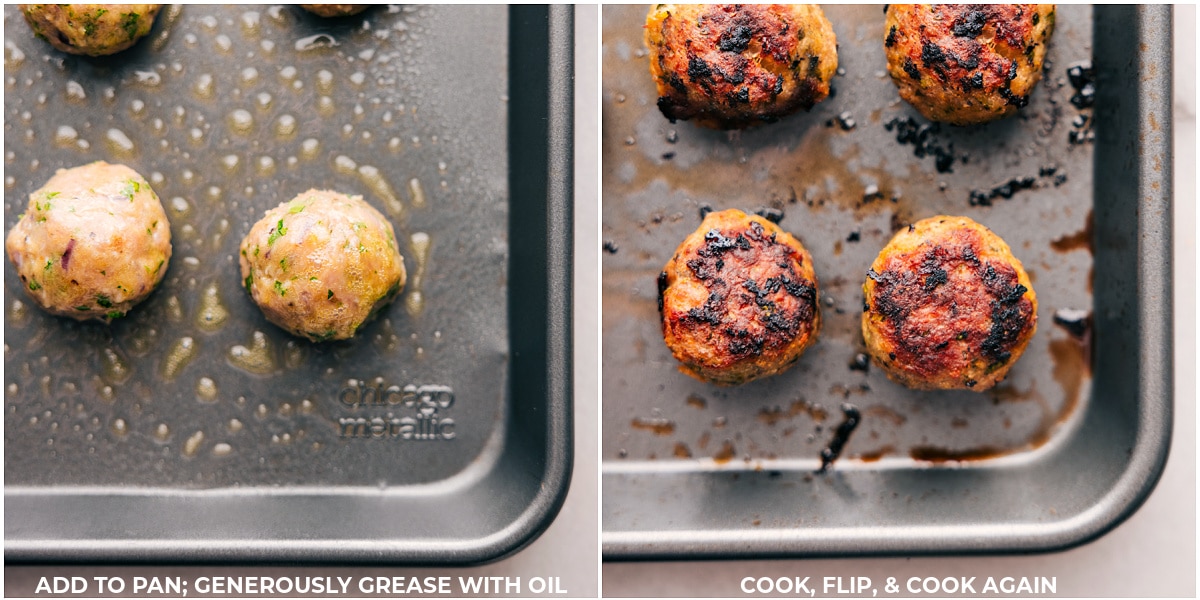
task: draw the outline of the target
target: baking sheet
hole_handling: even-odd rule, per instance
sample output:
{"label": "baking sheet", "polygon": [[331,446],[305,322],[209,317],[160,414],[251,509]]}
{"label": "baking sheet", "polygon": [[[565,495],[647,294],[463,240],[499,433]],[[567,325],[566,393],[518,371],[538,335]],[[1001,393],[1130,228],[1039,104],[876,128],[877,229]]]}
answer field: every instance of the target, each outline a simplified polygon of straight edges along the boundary
{"label": "baking sheet", "polygon": [[[546,215],[548,166],[509,160],[509,139],[540,132],[543,147],[565,134],[510,115],[510,87],[511,67],[532,69],[539,112],[551,112],[548,71],[561,79],[562,61],[543,39],[537,65],[510,65],[510,34],[548,30],[546,8],[526,10],[518,20],[503,6],[441,7],[391,5],[342,19],[319,19],[294,6],[193,6],[165,8],[149,39],[112,58],[89,59],[60,54],[32,36],[15,7],[5,9],[5,223],[11,228],[30,194],[58,169],[101,159],[129,165],[148,178],[169,212],[174,250],[167,277],[151,298],[110,327],[48,317],[25,300],[10,265],[5,270],[5,444],[8,548],[53,533],[56,504],[30,515],[27,501],[48,493],[67,503],[132,493],[165,507],[173,494],[231,494],[201,510],[219,513],[240,494],[275,490],[310,502],[293,516],[304,523],[332,510],[336,495],[371,496],[379,507],[363,511],[360,525],[295,533],[295,524],[273,523],[243,533],[256,540],[240,549],[214,529],[158,550],[137,549],[135,557],[271,557],[270,543],[323,536],[356,542],[373,551],[313,547],[301,557],[472,561],[509,551],[546,524],[565,491],[570,440],[562,426],[569,418],[557,389],[524,400],[543,408],[545,420],[518,419],[512,390],[555,368],[541,341],[540,367],[513,358],[509,303],[510,215],[515,203]],[[266,321],[241,288],[235,255],[241,238],[264,211],[314,186],[362,195],[394,223],[410,279],[402,295],[351,341],[317,345],[293,338]],[[462,519],[451,509],[403,506],[437,497],[448,507],[473,494],[507,505],[483,518]],[[368,518],[386,505],[434,521],[371,528]],[[118,555],[106,534],[79,534],[101,557]],[[513,437],[533,436],[545,445],[521,449],[525,464],[513,464]],[[542,196],[512,198],[525,178],[540,181]],[[498,471],[515,470],[508,493],[489,488]],[[156,536],[136,528],[113,536],[144,541]],[[534,271],[547,280],[549,258],[535,254]],[[255,513],[249,503],[230,514],[236,521]],[[190,499],[164,508],[163,515],[187,509]],[[510,177],[517,167],[533,168],[526,177]],[[560,306],[540,326],[559,321]],[[416,434],[405,438],[405,424],[415,424]],[[487,537],[509,526],[509,536]]]}
{"label": "baking sheet", "polygon": [[[1067,67],[1092,58],[1093,14],[1090,6],[1060,6],[1044,79],[1018,117],[975,128],[939,127],[924,134],[927,143],[954,156],[947,173],[932,155],[914,156],[914,145],[899,143],[897,119],[928,123],[898,97],[884,69],[882,6],[825,6],[838,38],[840,75],[833,82],[837,94],[806,113],[755,129],[726,134],[668,121],[658,112],[641,38],[646,6],[612,6],[604,8],[603,227],[610,251],[604,255],[604,507],[605,557],[722,555],[1003,548],[994,530],[970,540],[967,530],[900,530],[907,526],[987,524],[1013,527],[1083,510],[1118,472],[1076,455],[1069,474],[1060,460],[1095,415],[1090,334],[1078,337],[1053,323],[1056,310],[1092,310],[1094,292],[1122,299],[1133,293],[1127,280],[1101,288],[1093,256],[1095,205],[1109,199],[1093,192],[1097,145],[1079,138],[1103,133],[1106,121],[1072,105]],[[1005,382],[989,392],[914,392],[891,382],[877,369],[855,369],[856,356],[864,350],[860,330],[861,285],[868,266],[897,228],[936,214],[968,215],[1000,234],[1029,271],[1039,298],[1038,333]],[[731,389],[700,384],[679,372],[658,330],[655,277],[679,241],[699,225],[701,207],[782,211],[781,226],[801,239],[814,257],[825,324],[819,341],[788,373]],[[842,416],[839,407],[849,401],[865,415],[830,476],[812,475]],[[1040,486],[1015,492],[1013,483],[1051,466],[1073,481],[1085,472],[1092,481],[1062,498]],[[976,506],[1002,488],[1018,494],[1020,505],[980,517]],[[1016,179],[1026,184],[981,206],[971,192],[988,192]]]}

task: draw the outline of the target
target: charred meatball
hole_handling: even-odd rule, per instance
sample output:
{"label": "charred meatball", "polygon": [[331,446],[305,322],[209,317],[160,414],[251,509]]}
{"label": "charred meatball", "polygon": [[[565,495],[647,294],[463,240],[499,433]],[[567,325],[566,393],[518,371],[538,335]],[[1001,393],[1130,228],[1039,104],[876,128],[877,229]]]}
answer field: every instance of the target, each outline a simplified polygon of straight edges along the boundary
{"label": "charred meatball", "polygon": [[807,110],[830,95],[830,83],[837,69],[836,37],[831,25],[817,5],[689,5],[657,4],[650,10],[645,28],[645,42],[649,50],[650,69],[658,90],[658,107],[669,120],[694,120],[697,124],[718,129],[737,129],[765,122],[771,122],[802,109]]}
{"label": "charred meatball", "polygon": [[43,187],[32,194],[25,212],[6,238],[6,251],[17,272],[22,287],[31,299],[48,312],[81,320],[93,319],[107,322],[124,315],[134,306],[149,296],[165,275],[172,252],[170,226],[160,200],[145,179],[129,167],[100,162],[57,172]]}
{"label": "charred meatball", "polygon": [[902,98],[931,120],[960,125],[978,124],[1009,116],[1028,103],[1029,96],[1040,78],[1046,49],[1055,21],[1055,5],[927,5],[891,4],[886,8],[885,45],[889,72]]}
{"label": "charred meatball", "polygon": [[304,10],[322,17],[338,17],[351,16],[360,13],[371,5],[347,5],[325,4],[310,4],[301,6]]}
{"label": "charred meatball", "polygon": [[396,244],[393,225],[359,196],[350,196],[330,191],[309,190],[269,211],[251,229],[240,246],[241,275],[247,291],[269,320],[295,335],[314,341],[350,339],[361,326],[395,298],[405,283],[406,272]]}
{"label": "charred meatball", "polygon": [[20,5],[26,20],[36,36],[46,41],[59,50],[67,53],[94,56],[108,55],[130,48],[141,38],[148,34],[162,5],[74,4],[34,5]]}
{"label": "charred meatball", "polygon": [[1037,300],[1028,276],[1003,240],[985,227],[966,217],[938,216],[920,221],[897,233],[875,260],[864,283],[863,332],[868,352],[890,378],[913,389],[971,389],[982,392],[1003,380],[1035,334],[1037,318]]}
{"label": "charred meatball", "polygon": [[684,240],[659,276],[659,301],[664,339],[685,373],[701,380],[723,385],[734,385],[783,372],[800,358],[803,352],[815,342],[820,328],[817,282],[810,255],[797,239],[766,219],[732,209],[708,214],[698,230]]}

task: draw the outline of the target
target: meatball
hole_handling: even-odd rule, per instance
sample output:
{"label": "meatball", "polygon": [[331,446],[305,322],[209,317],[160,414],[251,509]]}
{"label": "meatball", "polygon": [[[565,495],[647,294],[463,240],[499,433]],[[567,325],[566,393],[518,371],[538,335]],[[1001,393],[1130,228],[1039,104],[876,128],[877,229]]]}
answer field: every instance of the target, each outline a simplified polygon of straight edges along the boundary
{"label": "meatball", "polygon": [[296,335],[315,341],[350,339],[361,326],[394,299],[405,283],[406,273],[391,223],[359,196],[349,196],[331,191],[309,190],[269,211],[251,229],[240,245],[240,267],[244,286],[268,320]]}
{"label": "meatball", "polygon": [[1003,240],[985,227],[966,217],[937,216],[917,222],[896,234],[875,260],[865,280],[862,327],[868,353],[890,378],[913,389],[971,389],[982,392],[1003,380],[1035,334],[1037,318],[1037,300],[1028,276]]}
{"label": "meatball", "polygon": [[810,255],[797,239],[766,219],[733,209],[709,214],[698,229],[681,243],[659,277],[659,302],[664,340],[685,373],[700,380],[723,385],[734,385],[783,372],[800,358],[803,352],[816,341],[820,326],[817,282]]}
{"label": "meatball", "polygon": [[37,5],[20,5],[26,20],[36,36],[46,41],[59,50],[67,53],[94,56],[108,55],[130,48],[141,38],[148,34],[162,5],[73,4]]}
{"label": "meatball", "polygon": [[689,5],[657,4],[650,10],[645,28],[645,43],[649,50],[650,69],[658,90],[658,107],[669,120],[694,120],[699,125],[720,129],[737,129],[775,120],[803,109],[807,110],[830,95],[830,83],[837,69],[837,48],[833,28],[817,5]]}
{"label": "meatball", "polygon": [[316,15],[323,17],[341,17],[355,15],[367,9],[370,5],[347,5],[325,4],[309,4],[300,6],[305,10]]}
{"label": "meatball", "polygon": [[885,45],[889,72],[902,98],[931,120],[960,125],[978,124],[1009,116],[1028,103],[1028,98],[1040,78],[1048,40],[1052,32],[1055,19],[1055,5],[929,5],[891,4],[886,8]]}
{"label": "meatball", "polygon": [[107,322],[125,315],[131,308],[149,296],[165,275],[172,252],[170,225],[159,198],[144,178],[128,167],[100,162],[58,171],[44,186],[32,194],[27,209],[5,239],[7,254],[15,267],[22,287],[31,299],[48,312],[81,320],[93,319]]}

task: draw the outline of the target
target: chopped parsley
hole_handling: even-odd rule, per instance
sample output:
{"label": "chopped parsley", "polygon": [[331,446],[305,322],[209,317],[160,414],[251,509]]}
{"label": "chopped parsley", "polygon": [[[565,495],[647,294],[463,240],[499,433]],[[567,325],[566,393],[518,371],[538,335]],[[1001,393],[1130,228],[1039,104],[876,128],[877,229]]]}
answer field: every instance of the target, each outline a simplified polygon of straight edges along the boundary
{"label": "chopped parsley", "polygon": [[121,27],[125,30],[125,31],[129,39],[133,39],[137,37],[140,17],[139,13],[133,12],[125,14]]}
{"label": "chopped parsley", "polygon": [[278,238],[286,235],[287,230],[280,218],[275,228],[273,228],[268,237],[268,244],[273,245]]}
{"label": "chopped parsley", "polygon": [[328,289],[327,292],[327,300],[332,299],[334,295],[332,289]]}
{"label": "chopped parsley", "polygon": [[34,279],[29,284],[29,288],[31,291],[35,291],[40,290],[42,286]]}
{"label": "chopped parsley", "polygon": [[80,311],[89,311],[91,307],[87,306],[77,306],[76,305],[75,310]]}
{"label": "chopped parsley", "polygon": [[52,261],[48,258],[44,267],[44,271],[48,272],[52,270]]}
{"label": "chopped parsley", "polygon": [[298,204],[300,205],[295,205],[290,208],[289,211],[290,214],[296,214],[302,212],[307,206],[303,204]]}
{"label": "chopped parsley", "polygon": [[106,315],[108,319],[114,319],[124,317],[125,313],[118,311],[109,311]]}
{"label": "chopped parsley", "polygon": [[244,286],[247,292],[250,293],[252,284],[252,273],[251,275],[247,275],[244,281]]}
{"label": "chopped parsley", "polygon": [[105,295],[100,294],[96,296],[96,304],[104,308],[111,308],[112,304],[111,299]]}
{"label": "chopped parsley", "polygon": [[275,280],[274,284],[274,288],[280,296],[286,296],[286,291],[283,287],[282,283],[278,280]]}

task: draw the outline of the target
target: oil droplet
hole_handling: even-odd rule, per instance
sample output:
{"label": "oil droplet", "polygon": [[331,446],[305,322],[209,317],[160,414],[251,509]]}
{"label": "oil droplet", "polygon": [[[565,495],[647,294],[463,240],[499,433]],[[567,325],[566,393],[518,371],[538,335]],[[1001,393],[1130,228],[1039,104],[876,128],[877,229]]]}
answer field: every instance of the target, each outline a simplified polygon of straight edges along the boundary
{"label": "oil droplet", "polygon": [[245,85],[249,86],[257,82],[259,78],[259,73],[257,69],[253,67],[246,67],[241,72],[241,82]]}
{"label": "oil droplet", "polygon": [[220,161],[221,165],[226,172],[230,174],[235,173],[240,165],[240,156],[233,154],[222,157]]}
{"label": "oil droplet", "polygon": [[281,138],[288,138],[292,136],[296,133],[296,119],[291,115],[285,114],[280,116],[276,123],[275,133]]}
{"label": "oil droplet", "polygon": [[191,128],[189,132],[189,138],[192,143],[197,144],[204,140],[204,133],[202,129],[198,128]]}
{"label": "oil droplet", "polygon": [[397,152],[403,149],[403,144],[401,140],[397,137],[392,137],[388,142],[387,146],[389,150],[393,152]]}
{"label": "oil droplet", "polygon": [[193,86],[193,93],[198,97],[202,99],[208,99],[212,98],[215,92],[214,80],[212,74],[201,74]]}
{"label": "oil droplet", "polygon": [[276,164],[273,158],[268,156],[261,156],[256,163],[256,171],[261,175],[268,176],[274,173],[276,166]]}
{"label": "oil droplet", "polygon": [[25,54],[16,45],[11,42],[6,41],[4,47],[5,51],[4,64],[5,68],[10,71],[15,71],[21,67],[25,59]]}
{"label": "oil droplet", "polygon": [[260,419],[266,418],[268,416],[269,412],[265,404],[259,404],[256,409],[255,416]]}
{"label": "oil droplet", "polygon": [[332,98],[328,96],[320,96],[318,99],[317,106],[319,113],[324,116],[330,116],[335,112],[336,108]]}
{"label": "oil droplet", "polygon": [[426,203],[426,196],[421,183],[417,178],[412,178],[409,182],[409,189],[413,204],[414,207],[423,207]]}
{"label": "oil droplet", "polygon": [[314,409],[314,405],[309,399],[305,399],[301,401],[299,409],[300,414],[311,414]]}
{"label": "oil droplet", "polygon": [[345,155],[340,155],[334,158],[334,168],[339,172],[345,174],[354,174],[357,170],[357,163]]}
{"label": "oil droplet", "polygon": [[103,348],[101,352],[102,366],[102,373],[105,380],[110,383],[115,384],[121,383],[127,379],[131,373],[130,369],[124,357],[113,348]]}
{"label": "oil droplet", "polygon": [[361,72],[355,72],[349,78],[352,83],[357,86],[360,86],[364,84],[366,79],[366,75]]}
{"label": "oil droplet", "polygon": [[188,202],[181,197],[173,197],[169,203],[172,210],[177,215],[186,218],[190,211],[190,206]]}
{"label": "oil droplet", "polygon": [[297,75],[297,69],[292,66],[286,66],[281,69],[279,74],[281,79],[287,82],[289,82],[295,79]]}
{"label": "oil droplet", "polygon": [[284,349],[284,362],[287,369],[297,369],[301,367],[305,364],[307,353],[303,346],[293,340],[289,340]]}
{"label": "oil droplet", "polygon": [[157,71],[149,70],[140,70],[134,72],[132,84],[147,88],[156,88],[162,83],[162,77]]}
{"label": "oil droplet", "polygon": [[198,450],[204,439],[204,433],[201,431],[195,431],[185,442],[183,446],[182,452],[184,456],[194,456]]}
{"label": "oil droplet", "polygon": [[232,129],[236,132],[244,135],[249,133],[254,128],[254,121],[251,113],[243,109],[237,109],[232,112],[229,117],[229,123]]}
{"label": "oil droplet", "polygon": [[112,128],[107,131],[106,136],[106,143],[110,150],[116,154],[124,156],[132,156],[136,151],[136,147],[131,139],[122,131],[118,129]]}
{"label": "oil droplet", "polygon": [[333,75],[330,71],[322,69],[316,73],[316,89],[323,95],[328,95],[332,93],[334,87],[333,82]]}
{"label": "oil droplet", "polygon": [[126,422],[120,418],[115,418],[111,424],[111,429],[113,433],[119,437],[125,437],[128,433],[128,427]]}
{"label": "oil droplet", "polygon": [[316,158],[319,151],[320,145],[319,141],[312,138],[304,140],[301,144],[301,157],[307,160],[311,160]]}
{"label": "oil droplet", "polygon": [[161,423],[157,425],[154,433],[155,437],[158,441],[163,442],[167,441],[170,435],[170,430],[169,426],[165,423]]}
{"label": "oil droplet", "polygon": [[416,264],[410,283],[409,291],[405,299],[405,305],[409,315],[416,316],[422,312],[423,306],[422,282],[428,258],[431,241],[430,236],[423,232],[416,232],[410,236],[410,245]]}
{"label": "oil droplet", "polygon": [[218,50],[224,53],[229,52],[232,47],[231,39],[222,33],[215,38],[215,45]]}
{"label": "oil droplet", "polygon": [[54,140],[57,145],[62,146],[69,146],[75,144],[78,138],[78,132],[73,128],[66,125],[62,125],[57,128]]}
{"label": "oil droplet", "polygon": [[281,404],[278,410],[279,415],[284,417],[291,416],[293,409],[291,404],[286,402]]}
{"label": "oil droplet", "polygon": [[171,380],[195,357],[197,349],[194,339],[188,336],[184,336],[175,342],[164,359],[160,370],[162,375],[166,379]]}
{"label": "oil droplet", "polygon": [[256,106],[261,110],[267,110],[273,105],[273,97],[268,92],[261,92],[256,95]]}
{"label": "oil droplet", "polygon": [[364,184],[382,199],[383,199],[390,213],[396,218],[400,218],[404,211],[404,207],[400,201],[396,196],[390,185],[377,168],[370,165],[364,165],[358,168],[359,175]]}
{"label": "oil droplet", "polygon": [[252,335],[252,340],[250,346],[236,345],[228,353],[230,363],[235,367],[251,373],[260,374],[269,374],[275,370],[276,366],[271,345],[265,333],[256,330]]}
{"label": "oil droplet", "polygon": [[253,11],[247,11],[241,15],[241,24],[244,33],[248,35],[257,35],[260,27],[260,13]]}
{"label": "oil droplet", "polygon": [[299,39],[295,42],[294,47],[297,52],[302,52],[317,51],[325,49],[337,47],[339,44],[333,36],[324,33],[320,33]]}
{"label": "oil droplet", "polygon": [[86,93],[82,85],[72,80],[67,82],[67,100],[74,102],[82,102],[86,100]]}
{"label": "oil droplet", "polygon": [[210,332],[219,330],[225,324],[229,315],[227,310],[223,305],[216,282],[212,282],[202,291],[200,307],[196,320],[196,325],[202,330]]}
{"label": "oil droplet", "polygon": [[154,52],[160,52],[165,46],[174,27],[182,13],[183,6],[178,4],[173,4],[167,6],[159,20],[163,23],[161,31],[154,39],[151,47]]}
{"label": "oil droplet", "polygon": [[229,420],[228,426],[228,430],[232,433],[236,433],[242,430],[243,426],[242,422],[235,418]]}
{"label": "oil droplet", "polygon": [[135,99],[130,102],[130,113],[135,117],[139,117],[144,116],[146,107],[145,102],[139,99]]}
{"label": "oil droplet", "polygon": [[211,452],[215,456],[219,457],[228,455],[232,452],[232,448],[230,444],[221,442],[214,445]]}
{"label": "oil droplet", "polygon": [[214,402],[217,398],[218,389],[214,381],[208,377],[201,377],[198,381],[196,389],[197,394],[203,401],[210,402]]}

